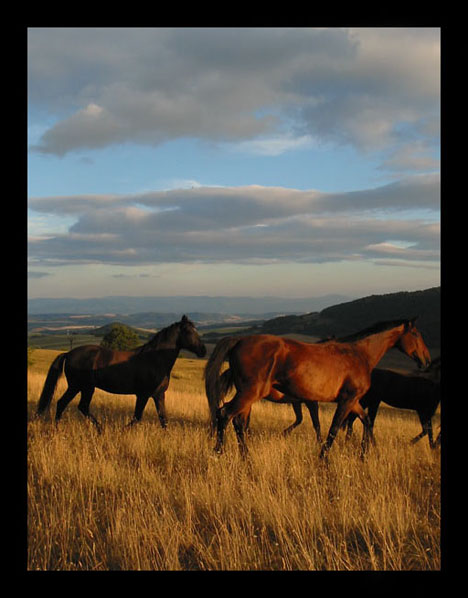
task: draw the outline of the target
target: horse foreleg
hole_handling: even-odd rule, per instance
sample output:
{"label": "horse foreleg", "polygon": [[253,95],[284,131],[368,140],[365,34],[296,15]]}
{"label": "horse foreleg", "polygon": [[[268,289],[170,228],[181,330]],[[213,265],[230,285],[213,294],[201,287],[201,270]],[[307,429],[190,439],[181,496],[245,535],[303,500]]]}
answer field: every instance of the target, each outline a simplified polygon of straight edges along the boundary
{"label": "horse foreleg", "polygon": [[165,407],[165,391],[159,393],[152,396],[155,404],[159,419],[162,428],[165,429],[167,426],[167,419]]}
{"label": "horse foreleg", "polygon": [[149,399],[150,395],[146,394],[141,394],[137,396],[135,407],[134,414],[131,420],[127,425],[128,427],[133,425],[141,421],[144,410]]}
{"label": "horse foreleg", "polygon": [[426,432],[428,436],[429,444],[429,445],[431,449],[435,449],[437,446],[437,442],[438,441],[434,442],[433,438],[432,419],[431,414],[421,418],[421,422],[423,426],[423,429],[426,429]]}
{"label": "horse foreleg", "polygon": [[437,445],[436,444],[433,439],[433,437],[432,424],[430,418],[427,424],[427,433],[429,441],[429,444],[431,449],[435,449]]}

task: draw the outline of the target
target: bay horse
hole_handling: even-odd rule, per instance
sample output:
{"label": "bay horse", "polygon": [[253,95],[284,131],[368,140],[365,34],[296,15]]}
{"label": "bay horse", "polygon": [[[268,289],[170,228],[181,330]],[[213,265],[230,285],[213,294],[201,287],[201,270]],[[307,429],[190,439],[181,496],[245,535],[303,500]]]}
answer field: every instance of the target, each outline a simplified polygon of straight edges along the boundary
{"label": "bay horse", "polygon": [[88,410],[95,388],[116,394],[135,394],[137,398],[133,418],[129,425],[140,421],[145,407],[151,396],[154,400],[161,425],[164,429],[167,424],[165,408],[165,393],[169,385],[171,371],[181,349],[185,349],[201,357],[206,356],[206,348],[199,336],[193,323],[184,315],[181,320],[161,330],[147,343],[132,350],[113,350],[96,345],[84,345],[57,356],[50,366],[38,404],[37,415],[41,415],[49,409],[58,380],[64,370],[68,385],[67,389],[57,403],[55,421],[58,422],[67,406],[80,391],[81,396],[78,408],[81,413],[92,421],[100,432],[101,427],[97,420]]}
{"label": "bay horse", "polygon": [[[416,379],[412,382],[408,380],[411,376],[400,374],[403,378],[408,378],[406,391],[402,396],[395,397],[391,387],[386,387],[383,383],[379,384],[379,379],[385,377],[379,372],[388,371],[377,368],[371,374],[371,388],[359,402],[364,409],[368,408],[368,414],[371,421],[372,431],[379,403],[376,395],[375,382],[379,385],[383,396],[390,397],[388,401],[382,397],[381,401],[395,407],[417,411],[423,430],[427,430],[424,434],[417,436],[411,443],[416,442],[426,434],[428,434],[431,448],[434,448],[440,444],[440,432],[435,442],[432,441],[432,428],[431,419],[440,401],[440,397],[432,411],[432,405],[436,399],[435,395],[440,394],[440,357],[436,357],[424,372],[410,375]],[[321,442],[321,431],[318,410],[318,403],[305,403],[299,402],[283,394],[274,401],[278,403],[288,404],[292,406],[296,418],[294,422],[283,431],[285,436],[302,423],[303,419],[302,406],[305,405],[308,409],[318,442]],[[350,413],[343,424],[347,429],[347,440],[352,435],[352,427],[357,415]],[[416,380],[422,377],[429,380],[429,384],[423,382],[419,384],[420,388],[415,388],[419,385]],[[392,377],[388,375],[388,382],[391,383]],[[344,342],[345,338],[336,340],[340,342]],[[429,402],[423,399],[424,394]],[[406,383],[402,379],[402,384]]]}
{"label": "bay horse", "polygon": [[[320,459],[326,456],[342,423],[350,412],[357,413],[364,425],[362,448],[363,455],[372,436],[367,415],[359,404],[359,400],[369,389],[371,372],[383,356],[391,347],[395,347],[415,360],[421,368],[430,362],[430,354],[413,319],[378,323],[348,338],[347,343],[331,340],[315,344],[305,343],[272,335],[252,335],[241,337],[224,337],[216,346],[205,368],[205,386],[211,418],[212,426],[216,425],[217,439],[215,451],[222,452],[225,427],[232,419],[242,457],[248,453],[243,433],[253,404],[264,398],[275,400],[275,391],[301,402],[338,402],[326,441],[321,447]],[[231,380],[236,389],[236,394],[232,400],[219,407],[224,391]],[[228,358],[230,367],[220,376],[221,365]]]}
{"label": "bay horse", "polygon": [[[307,407],[316,434],[317,442],[321,444],[321,430],[318,407],[318,402],[316,401],[300,402],[287,395],[283,395],[277,391],[272,391],[269,397],[264,399],[281,404],[290,404],[294,411],[296,418],[294,422],[283,431],[283,435],[288,435],[294,429],[301,424],[303,420],[302,407],[303,403]],[[332,336],[317,341],[317,343],[323,343],[332,340],[339,340]]]}
{"label": "bay horse", "polygon": [[[384,369],[375,369],[371,376],[371,386],[365,395],[359,400],[363,409],[367,409],[371,428],[373,429],[376,416],[381,402],[400,409],[414,410],[418,415],[423,431],[411,440],[411,444],[416,443],[427,434],[430,448],[435,449],[440,444],[440,433],[435,442],[433,439],[432,418],[440,402],[440,358],[434,360],[424,375],[412,374],[402,374]],[[347,439],[351,436],[353,424],[356,416],[351,412],[345,423],[347,430]]]}

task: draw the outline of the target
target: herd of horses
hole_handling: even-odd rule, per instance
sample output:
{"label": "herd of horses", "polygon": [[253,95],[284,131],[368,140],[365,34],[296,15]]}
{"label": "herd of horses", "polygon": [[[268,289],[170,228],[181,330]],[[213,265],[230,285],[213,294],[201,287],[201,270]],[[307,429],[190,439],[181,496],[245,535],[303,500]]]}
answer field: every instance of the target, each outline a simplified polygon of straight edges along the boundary
{"label": "herd of horses", "polygon": [[[331,338],[315,343],[307,343],[267,334],[225,337],[218,342],[207,362],[204,374],[212,434],[216,433],[216,452],[223,452],[225,428],[232,421],[241,454],[245,457],[248,451],[245,436],[248,427],[252,405],[260,400],[291,404],[296,416],[295,422],[284,431],[288,433],[302,422],[302,404],[308,408],[320,447],[320,458],[326,457],[340,428],[345,427],[349,437],[355,418],[359,418],[364,426],[360,454],[366,453],[369,442],[375,443],[373,427],[380,401],[396,407],[416,410],[421,421],[422,432],[411,441],[415,442],[427,434],[432,449],[440,443],[440,434],[434,442],[431,419],[440,401],[440,359],[431,362],[430,354],[415,324],[416,318],[380,322],[355,334],[337,339]],[[100,431],[102,427],[88,409],[96,387],[111,393],[136,395],[136,403],[131,425],[141,420],[146,405],[150,397],[154,400],[161,426],[166,428],[165,394],[169,384],[172,369],[181,350],[187,350],[200,357],[206,356],[206,348],[193,323],[184,315],[181,320],[161,330],[148,342],[134,350],[116,351],[95,345],[86,345],[58,355],[50,366],[38,404],[37,416],[48,412],[60,376],[65,373],[68,387],[57,403],[55,419],[58,423],[67,405],[81,392],[78,408]],[[383,356],[393,346],[416,362],[422,374],[405,375],[375,368]],[[337,405],[326,440],[322,443],[318,410],[318,402],[333,402]],[[233,399],[223,403],[223,399],[231,389],[236,390]],[[226,360],[230,367],[221,371]]]}

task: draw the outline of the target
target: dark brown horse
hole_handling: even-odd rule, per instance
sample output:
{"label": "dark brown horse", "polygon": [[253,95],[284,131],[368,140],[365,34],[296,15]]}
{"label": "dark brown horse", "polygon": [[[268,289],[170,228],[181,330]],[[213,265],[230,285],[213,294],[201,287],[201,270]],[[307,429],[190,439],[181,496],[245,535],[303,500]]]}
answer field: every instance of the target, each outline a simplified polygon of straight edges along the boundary
{"label": "dark brown horse", "polygon": [[131,424],[140,420],[148,400],[153,396],[162,428],[166,427],[167,421],[165,410],[165,392],[168,388],[171,371],[181,349],[190,351],[201,357],[205,356],[206,348],[199,336],[193,323],[184,315],[181,320],[161,330],[147,343],[133,350],[123,351],[115,351],[95,345],[80,346],[68,352],[58,355],[51,365],[40,397],[37,411],[39,415],[48,410],[58,381],[64,369],[68,384],[68,388],[57,403],[55,421],[59,420],[67,406],[80,391],[81,397],[78,407],[81,413],[90,419],[99,430],[100,426],[94,416],[90,414],[89,407],[95,388],[101,389],[114,394],[135,394],[137,398],[134,414]]}
{"label": "dark brown horse", "polygon": [[[359,400],[362,408],[367,409],[372,431],[375,420],[381,402],[400,409],[414,410],[418,415],[422,428],[422,432],[412,439],[411,444],[415,443],[427,434],[430,447],[435,448],[440,442],[439,438],[433,441],[432,418],[440,402],[440,359],[436,359],[426,371],[426,375],[420,375],[400,374],[386,369],[376,369],[372,372],[370,390]],[[345,421],[348,439],[352,432],[352,427],[356,416],[352,412]]]}
{"label": "dark brown horse", "polygon": [[[379,323],[348,338],[348,342],[327,341],[320,344],[310,344],[270,335],[256,335],[241,337],[226,337],[217,344],[205,368],[205,385],[211,416],[212,425],[216,424],[217,432],[216,451],[221,452],[223,445],[225,428],[232,418],[241,452],[245,456],[247,449],[244,437],[244,431],[253,403],[264,398],[275,401],[274,390],[302,402],[321,401],[338,403],[326,441],[322,447],[320,456],[324,457],[330,448],[336,435],[344,420],[350,412],[356,413],[364,423],[362,449],[364,453],[372,433],[367,415],[359,404],[359,400],[369,389],[371,372],[383,356],[391,347],[395,347],[414,359],[422,367],[430,362],[429,352],[412,319]],[[230,377],[237,391],[233,399],[219,408],[222,397]],[[220,377],[221,366],[225,359],[229,360],[229,369]]]}

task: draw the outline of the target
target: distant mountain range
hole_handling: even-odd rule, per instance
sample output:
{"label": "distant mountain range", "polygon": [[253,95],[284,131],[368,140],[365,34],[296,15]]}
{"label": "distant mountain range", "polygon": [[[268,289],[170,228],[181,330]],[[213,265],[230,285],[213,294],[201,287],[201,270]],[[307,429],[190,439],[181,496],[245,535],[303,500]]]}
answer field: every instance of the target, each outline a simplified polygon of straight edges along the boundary
{"label": "distant mountain range", "polygon": [[54,314],[87,315],[107,314],[126,315],[147,312],[152,312],[176,314],[193,313],[208,313],[258,316],[267,314],[271,315],[290,313],[303,313],[322,310],[327,307],[352,299],[342,295],[331,294],[319,297],[293,299],[277,297],[221,297],[199,296],[143,297],[113,296],[108,297],[84,299],[66,298],[57,299],[49,298],[37,298],[28,300],[28,314]]}
{"label": "distant mountain range", "polygon": [[425,290],[375,295],[353,300],[339,295],[328,295],[323,297],[303,299],[228,297],[147,297],[143,298],[115,297],[92,299],[33,299],[29,300],[28,329],[31,333],[63,333],[67,331],[89,329],[94,334],[98,333],[97,328],[117,321],[136,328],[150,330],[159,329],[179,319],[184,312],[202,329],[207,341],[214,343],[226,332],[209,332],[210,328],[220,328],[220,324],[228,324],[230,328],[242,327],[240,334],[253,334],[266,333],[282,335],[297,334],[321,338],[333,335],[342,336],[356,332],[380,321],[418,316],[417,325],[429,347],[440,348],[441,317],[440,286]]}

